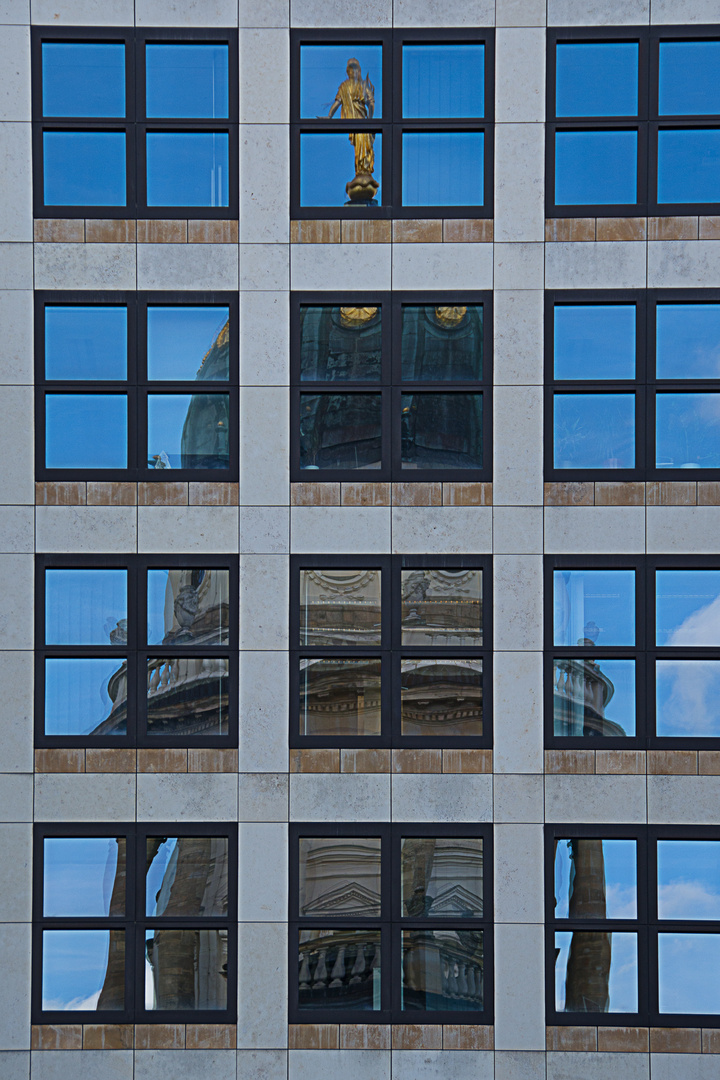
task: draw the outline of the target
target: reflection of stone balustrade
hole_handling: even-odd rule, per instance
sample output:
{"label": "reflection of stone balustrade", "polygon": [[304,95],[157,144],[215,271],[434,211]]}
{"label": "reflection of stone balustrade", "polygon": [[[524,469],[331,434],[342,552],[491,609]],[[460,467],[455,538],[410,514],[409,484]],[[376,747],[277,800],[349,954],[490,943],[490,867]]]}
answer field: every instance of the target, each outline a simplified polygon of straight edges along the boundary
{"label": "reflection of stone balustrade", "polygon": [[406,1006],[422,1008],[447,1007],[450,1002],[455,1009],[483,1009],[483,968],[481,939],[478,934],[469,945],[461,940],[461,935],[436,937],[438,931],[418,930],[404,934],[403,981],[403,1000]]}
{"label": "reflection of stone balustrade", "polygon": [[613,683],[602,671],[595,661],[582,659],[555,659],[554,664],[554,726],[556,735],[567,736],[625,736],[626,732],[620,725],[607,719],[604,714],[606,707],[614,695],[615,688]]}
{"label": "reflection of stone balustrade", "polygon": [[228,661],[224,658],[157,658],[148,661],[148,701],[154,696],[162,694],[172,689],[177,689],[210,680],[218,680],[228,676]]}
{"label": "reflection of stone balustrade", "polygon": [[309,941],[300,943],[299,964],[299,1002],[301,1008],[313,1004],[324,1007],[357,1008],[366,1009],[379,1008],[379,981],[381,966],[381,948],[379,933],[371,931],[365,934],[352,930],[335,930],[323,940],[322,932],[310,931],[306,933],[318,935]]}

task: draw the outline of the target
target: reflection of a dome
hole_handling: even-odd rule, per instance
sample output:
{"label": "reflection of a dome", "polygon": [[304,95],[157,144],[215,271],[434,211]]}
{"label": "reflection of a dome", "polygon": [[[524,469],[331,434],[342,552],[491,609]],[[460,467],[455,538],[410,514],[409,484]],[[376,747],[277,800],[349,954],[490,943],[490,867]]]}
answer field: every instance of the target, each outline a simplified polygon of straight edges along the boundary
{"label": "reflection of a dome", "polygon": [[[181,468],[193,469],[227,468],[229,460],[229,400],[226,394],[193,394],[186,417],[181,438]],[[216,384],[229,378],[229,347],[230,337],[228,320],[220,331],[211,347],[203,358],[196,376],[197,382],[212,381]]]}
{"label": "reflection of a dome", "polygon": [[576,659],[555,659],[554,664],[554,735],[569,737],[623,737],[627,734],[623,727],[605,717],[605,710],[614,695],[615,687],[613,683],[600,667],[601,661],[580,658]]}

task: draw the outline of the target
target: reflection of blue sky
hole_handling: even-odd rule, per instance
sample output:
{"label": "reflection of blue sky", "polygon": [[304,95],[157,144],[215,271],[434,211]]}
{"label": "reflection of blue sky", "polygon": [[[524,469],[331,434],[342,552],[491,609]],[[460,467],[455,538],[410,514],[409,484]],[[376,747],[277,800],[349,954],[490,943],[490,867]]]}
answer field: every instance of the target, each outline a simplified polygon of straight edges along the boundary
{"label": "reflection of blue sky", "polygon": [[407,206],[482,206],[484,199],[484,134],[480,132],[403,132],[402,137],[402,205]]}
{"label": "reflection of blue sky", "polygon": [[110,643],[109,634],[116,626],[119,620],[127,618],[127,571],[123,569],[63,569],[46,569],[45,579],[46,593],[46,644],[61,644],[105,645]]}
{"label": "reflection of blue sky", "polygon": [[657,840],[658,877],[658,917],[662,919],[683,919],[720,920],[720,840]]}
{"label": "reflection of blue sky", "polygon": [[126,183],[125,134],[121,132],[102,132],[44,131],[43,136],[44,201],[46,205],[105,206],[126,206]]}
{"label": "reflection of blue sky", "polygon": [[106,974],[110,940],[110,930],[54,930],[43,932],[42,1009],[75,1011],[96,1009],[98,1000]]}
{"label": "reflection of blue sky", "polygon": [[147,170],[147,200],[149,206],[228,206],[229,172],[229,137],[227,133],[207,132],[148,132],[146,136]]}
{"label": "reflection of blue sky", "polygon": [[45,306],[45,374],[47,379],[70,380],[124,380],[127,376],[127,312],[125,307],[90,306]]}
{"label": "reflection of blue sky", "polygon": [[[108,915],[118,861],[118,842],[115,837],[53,837],[44,839],[43,892],[43,914],[48,917],[102,917]],[[125,842],[122,838],[119,842],[124,846]]]}
{"label": "reflection of blue sky", "polygon": [[127,467],[127,397],[123,394],[47,394],[45,400],[46,422],[46,467],[51,468],[79,469],[88,468],[109,469]]}
{"label": "reflection of blue sky", "polygon": [[43,115],[47,117],[123,117],[125,113],[125,46],[117,43],[85,43],[43,42],[42,50]]}
{"label": "reflection of blue sky", "polygon": [[[146,915],[151,916],[162,914],[162,910],[158,910],[157,898],[164,884],[168,889],[174,881],[177,865],[177,838],[172,837],[167,839],[161,844],[148,869],[146,879]],[[164,878],[170,867],[170,873],[166,882]]]}
{"label": "reflection of blue sky", "polygon": [[146,115],[150,117],[185,118],[223,118],[228,116],[228,46],[221,44],[189,43],[146,44]]}
{"label": "reflection of blue sky", "polygon": [[229,318],[229,309],[225,307],[198,307],[194,306],[168,307],[152,306],[147,310],[148,357],[148,378],[154,380],[195,380],[203,358],[211,347],[218,334]]}
{"label": "reflection of blue sky", "polygon": [[638,63],[639,47],[637,43],[564,43],[556,45],[556,116],[635,116],[638,110]]}
{"label": "reflection of blue sky", "polygon": [[656,459],[658,467],[701,468],[717,468],[720,464],[720,394],[687,393],[683,394],[661,393],[656,396]]}
{"label": "reflection of blue sky", "polygon": [[566,570],[554,570],[554,644],[576,646],[580,638],[589,637],[597,644],[604,646],[629,646],[635,643],[635,572],[631,570]]}
{"label": "reflection of blue sky", "polygon": [[[637,919],[637,845],[635,840],[615,839],[605,839],[601,841],[605,875],[606,901],[606,918],[611,919]],[[569,840],[561,839],[557,841],[555,861],[555,918],[569,918],[569,899],[575,874]],[[591,844],[598,841],[586,840]]]}
{"label": "reflection of blue sky", "polygon": [[635,467],[635,397],[634,393],[620,394],[577,394],[555,393],[553,404],[554,467],[573,469],[611,468],[620,469]]}
{"label": "reflection of blue sky", "polygon": [[656,375],[660,379],[720,378],[720,304],[658,304],[656,311]]}
{"label": "reflection of blue sky", "polygon": [[[355,177],[355,151],[347,133],[330,133],[324,134],[301,134],[300,205],[305,206],[343,206],[349,200],[344,186]],[[382,136],[376,133],[374,143],[375,167],[373,177],[380,186],[374,196],[379,206],[382,201]]]}
{"label": "reflection of blue sky", "polygon": [[634,379],[636,363],[636,310],[634,305],[556,305],[554,309],[554,375],[556,379]]}
{"label": "reflection of blue sky", "polygon": [[696,129],[674,130],[658,131],[658,189],[657,198],[659,203],[685,202],[696,203],[719,201],[720,197],[720,129]]}
{"label": "reflection of blue sky", "polygon": [[659,1011],[663,1013],[720,1014],[720,980],[717,975],[720,970],[720,935],[710,934],[672,934],[660,933],[658,939]]}
{"label": "reflection of blue sky", "polygon": [[605,715],[607,719],[621,726],[627,736],[635,736],[636,720],[636,691],[635,660],[615,660],[603,658],[597,661],[599,669],[613,683],[614,689],[613,695],[605,710]]}
{"label": "reflection of blue sky", "polygon": [[720,113],[720,41],[675,41],[659,43],[659,115],[689,115]]}
{"label": "reflection of blue sky", "polygon": [[188,394],[168,395],[149,394],[148,399],[148,459],[165,452],[167,454],[172,468],[181,468],[181,438],[192,396]]}
{"label": "reflection of blue sky", "polygon": [[656,570],[656,642],[658,646],[720,646],[720,570],[706,569],[691,570],[687,569],[669,570]]}
{"label": "reflection of blue sky", "polygon": [[[612,951],[609,979],[609,1005],[607,1011],[611,1013],[628,1012],[636,1012],[638,1007],[637,935],[633,933],[621,933],[615,932],[610,935]],[[557,932],[555,936],[555,946],[560,949],[556,962],[555,977],[556,997],[555,1006],[557,1011],[564,1011],[567,968],[572,932]]]}
{"label": "reflection of blue sky", "polygon": [[657,660],[656,665],[656,734],[663,737],[720,737],[720,660]]}
{"label": "reflection of blue sky", "polygon": [[45,711],[45,733],[49,735],[86,735],[108,717],[112,706],[107,690],[108,681],[124,661],[119,658],[52,658],[46,660]]}
{"label": "reflection of blue sky", "polygon": [[404,118],[472,118],[484,116],[484,45],[480,43],[454,44],[428,44],[404,44],[402,52],[403,73],[402,110]]}
{"label": "reflection of blue sky", "polygon": [[[300,112],[301,118],[310,119],[327,116],[335,100],[339,86],[347,77],[346,69],[349,59],[356,58],[360,64],[362,80],[368,76],[375,89],[375,119],[382,116],[382,45],[355,44],[351,42],[342,45],[301,45]],[[334,118],[340,119],[339,109]]]}
{"label": "reflection of blue sky", "polygon": [[555,201],[557,205],[635,203],[637,199],[637,133],[633,131],[557,131],[555,153],[556,176],[555,181]]}

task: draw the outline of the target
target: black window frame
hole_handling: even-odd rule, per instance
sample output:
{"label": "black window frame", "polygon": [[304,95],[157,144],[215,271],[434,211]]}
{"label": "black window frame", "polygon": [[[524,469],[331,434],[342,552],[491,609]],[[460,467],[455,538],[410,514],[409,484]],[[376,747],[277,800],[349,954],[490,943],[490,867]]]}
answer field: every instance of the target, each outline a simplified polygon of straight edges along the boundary
{"label": "black window frame", "polygon": [[[289,744],[291,749],[306,748],[485,749],[493,746],[492,723],[492,576],[491,557],[486,555],[427,555],[290,555],[290,673]],[[482,660],[483,716],[483,734],[478,736],[411,736],[401,734],[401,693],[400,662],[401,658],[451,659],[473,658]],[[482,570],[482,612],[483,646],[476,648],[402,646],[401,641],[401,571],[410,569]],[[381,574],[381,643],[377,647],[321,648],[300,645],[301,616],[299,588],[300,570],[323,570],[354,569],[380,570]],[[375,658],[381,659],[381,735],[335,737],[300,734],[300,659],[315,659],[330,658],[364,659]]]}
{"label": "black window frame", "polygon": [[[289,916],[288,924],[289,1023],[406,1024],[412,1023],[475,1024],[493,1024],[493,936],[493,826],[489,824],[355,822],[291,823],[289,827]],[[432,929],[477,929],[483,931],[483,1010],[417,1010],[400,1008],[401,980],[394,977],[402,958],[402,929],[424,928]],[[381,976],[381,1010],[325,1009],[300,1009],[297,976],[299,964],[299,930],[328,928],[347,929],[379,929],[381,936],[381,962],[389,975]],[[381,839],[381,914],[379,918],[325,917],[303,918],[297,914],[299,907],[299,865],[298,842],[301,837],[342,838],[365,837]],[[404,837],[451,838],[474,838],[483,840],[483,917],[456,919],[439,917],[411,918],[401,916],[401,842]]]}
{"label": "black window frame", "polygon": [[[297,220],[311,219],[476,218],[491,219],[494,214],[494,153],[495,27],[451,28],[431,29],[407,28],[393,30],[343,29],[291,29],[290,75],[291,81],[290,216]],[[485,44],[484,95],[485,117],[473,119],[463,118],[402,119],[402,46],[418,42],[444,44]],[[303,119],[300,115],[300,50],[302,45],[353,45],[358,43],[382,46],[383,91],[382,118],[363,121],[343,121],[339,119]],[[484,132],[484,191],[482,206],[402,206],[402,136],[402,132]],[[389,200],[378,206],[350,206],[322,207],[302,206],[300,200],[301,134],[340,133],[371,131],[383,136],[381,192],[390,192]],[[341,71],[337,83],[343,81]]]}
{"label": "black window frame", "polygon": [[[706,203],[658,203],[657,198],[658,158],[658,132],[662,130],[720,129],[720,114],[660,116],[658,110],[659,44],[667,41],[720,40],[720,28],[716,25],[667,25],[647,26],[547,27],[546,138],[546,214],[547,218],[714,215],[720,202]],[[638,73],[638,114],[634,117],[558,117],[555,110],[556,64],[556,45],[565,43],[580,44],[639,42]],[[555,204],[555,137],[556,131],[638,131],[637,203],[619,203]]]}
{"label": "black window frame", "polygon": [[[164,554],[133,555],[103,554],[71,555],[59,553],[35,555],[35,677],[34,688],[35,746],[39,748],[220,748],[238,746],[239,716],[238,690],[239,642],[239,593],[237,556]],[[216,658],[228,661],[228,733],[223,735],[176,735],[151,736],[146,729],[146,682],[143,678],[148,658],[173,658]],[[126,660],[128,676],[126,735],[49,735],[45,733],[45,659],[74,658],[117,658]],[[45,645],[45,571],[53,569],[122,569],[127,571],[127,642],[119,645]],[[147,645],[147,571],[154,569],[206,570],[227,570],[229,574],[229,608],[228,641],[227,645]]]}
{"label": "black window frame", "polygon": [[[166,481],[235,482],[239,479],[239,294],[235,292],[209,291],[116,291],[110,292],[86,291],[42,290],[34,293],[35,369],[35,476],[38,481],[57,481],[162,482]],[[225,469],[152,469],[141,463],[147,460],[147,397],[152,394],[212,394],[228,396],[230,421],[229,444],[229,467]],[[227,381],[149,380],[147,376],[147,308],[158,306],[221,306],[229,308],[229,375]],[[81,469],[47,468],[46,460],[45,396],[51,393],[64,394],[113,394],[126,397],[128,408],[127,467],[122,469],[85,468]],[[126,307],[128,334],[127,378],[123,380],[48,380],[45,376],[45,307],[94,306]]]}
{"label": "black window frame", "polygon": [[[33,201],[35,218],[168,219],[237,219],[239,210],[239,81],[237,28],[134,27],[32,26],[31,31],[32,81]],[[116,43],[125,45],[126,85],[126,118],[44,117],[42,109],[42,43]],[[146,117],[144,45],[156,43],[228,44],[228,118],[150,118]],[[43,131],[121,131],[126,133],[126,203],[122,206],[45,204],[44,196]],[[146,132],[201,132],[227,134],[229,139],[228,206],[147,206]]]}
{"label": "black window frame", "polygon": [[[290,294],[291,314],[290,348],[291,368],[290,473],[292,482],[314,481],[355,483],[363,481],[386,482],[492,482],[493,414],[493,291],[477,290],[445,292],[439,290],[418,292],[294,292]],[[320,469],[314,472],[300,466],[300,395],[318,393],[380,395],[382,402],[381,422],[382,464],[379,469]],[[402,381],[402,306],[439,306],[483,305],[483,359],[482,379],[473,381]],[[301,380],[301,344],[300,309],[304,306],[382,306],[382,371],[378,381],[341,381]],[[408,394],[478,394],[482,395],[482,468],[402,468],[401,395]]]}
{"label": "black window frame", "polygon": [[[224,821],[196,823],[176,822],[108,822],[36,823],[33,827],[33,842],[32,977],[31,1024],[134,1024],[200,1023],[233,1024],[237,1021],[238,889],[238,824]],[[227,1010],[148,1010],[144,1008],[144,930],[162,926],[191,929],[226,930],[228,945],[227,992]],[[45,929],[71,930],[76,929],[124,930],[125,934],[125,1006],[124,1010],[58,1011],[42,1010],[42,934]],[[74,917],[45,917],[43,913],[43,859],[45,838],[125,837],[127,847],[126,916]],[[145,865],[146,840],[149,836],[172,837],[226,837],[228,841],[228,911],[226,916],[189,917],[145,916]]]}

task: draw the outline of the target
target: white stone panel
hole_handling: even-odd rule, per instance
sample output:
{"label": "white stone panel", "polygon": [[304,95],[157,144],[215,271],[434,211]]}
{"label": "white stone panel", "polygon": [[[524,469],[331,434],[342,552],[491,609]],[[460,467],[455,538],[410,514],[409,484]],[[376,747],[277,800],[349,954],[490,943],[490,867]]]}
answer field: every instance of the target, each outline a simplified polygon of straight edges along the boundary
{"label": "white stone panel", "polygon": [[645,242],[562,242],[545,244],[546,267],[545,284],[546,289],[573,289],[646,288],[646,252],[647,246]]}
{"label": "white stone panel", "polygon": [[289,246],[285,244],[247,244],[240,244],[240,290],[278,291],[289,289]]}
{"label": "white stone panel", "polygon": [[392,1051],[392,1080],[446,1080],[449,1076],[454,1080],[493,1080],[494,1075],[493,1060],[494,1056],[492,1052],[438,1050],[406,1051]]}
{"label": "white stone panel", "polygon": [[495,506],[492,513],[493,525],[493,551],[497,554],[530,554],[543,551],[543,508],[539,506]]}
{"label": "white stone panel", "polygon": [[[33,769],[33,654],[30,650],[23,652],[0,651],[0,685],[3,689],[0,698],[0,744],[3,748],[3,769],[7,772],[22,772],[31,773]],[[32,608],[31,596],[25,596],[27,608]]]}
{"label": "white stone panel", "polygon": [[11,823],[28,822],[32,820],[33,794],[33,774],[7,773],[0,773],[0,821]]}
{"label": "white stone panel", "polygon": [[[650,21],[650,0],[548,0],[548,26],[562,26],[571,25],[586,26],[641,25]],[[658,0],[652,0],[655,5]]]}
{"label": "white stone panel", "polygon": [[[30,35],[28,26],[5,26],[0,41],[0,121],[29,121],[31,117]],[[16,21],[8,18],[7,22]]]}
{"label": "white stone panel", "polygon": [[[576,1080],[580,1077],[584,1080],[649,1080],[649,1054],[631,1053],[552,1052],[547,1054],[547,1080]],[[686,1080],[686,1073],[679,1074]],[[657,1080],[654,1069],[653,1080]]]}
{"label": "white stone panel", "polygon": [[173,506],[146,506],[137,509],[138,550],[142,552],[176,552],[185,554],[220,553],[235,553],[238,549],[238,532],[239,512],[237,507]]}
{"label": "white stone panel", "polygon": [[[287,924],[245,923],[239,928],[238,1001],[238,1047],[244,1049],[286,1049],[288,1037],[287,1020],[287,975],[288,955]],[[247,993],[247,987],[252,987],[252,993]]]}
{"label": "white stone panel", "polygon": [[372,283],[374,288],[380,291],[391,289],[391,258],[392,244],[293,244],[290,249],[291,269],[291,286],[293,290],[356,290],[358,281]]}
{"label": "white stone panel", "polygon": [[717,820],[718,808],[720,797],[720,776],[674,776],[648,775],[647,782],[648,822],[660,824],[715,824]]}
{"label": "white stone panel", "polygon": [[[288,711],[289,707],[288,670],[288,653],[282,652],[245,651],[240,654],[240,771],[247,773],[274,773],[288,768]],[[285,807],[280,819],[287,820],[287,790],[285,790]],[[252,624],[248,628],[248,637],[252,638]]]}
{"label": "white stone panel", "polygon": [[[446,243],[438,244],[400,243],[392,245],[392,288],[396,290],[427,289],[431,287],[438,290],[480,290],[493,288],[492,244],[483,243]],[[366,278],[378,288],[387,287],[373,278]],[[355,271],[355,266],[352,261],[348,263],[348,270]],[[353,280],[356,286],[360,276],[353,273]],[[324,287],[337,288],[332,282]],[[383,245],[361,245],[365,247],[379,247]]]}
{"label": "white stone panel", "polygon": [[650,1059],[650,1072],[653,1080],[678,1080],[681,1076],[683,1080],[717,1080],[718,1066],[716,1055],[710,1054],[684,1054],[651,1054]]}
{"label": "white stone panel", "polygon": [[394,26],[399,27],[407,26],[422,27],[477,27],[492,26],[495,20],[494,4],[493,0],[394,0]]}
{"label": "white stone panel", "polygon": [[543,925],[495,924],[495,1050],[539,1050],[545,1047],[544,929]]}
{"label": "white stone panel", "polygon": [[0,825],[0,859],[4,868],[0,883],[0,922],[16,923],[30,920],[31,911],[32,875],[32,826],[28,823],[9,823]]}
{"label": "white stone panel", "polygon": [[497,555],[494,560],[494,646],[495,650],[516,651],[540,650],[543,646],[542,603],[542,557],[538,555]]}
{"label": "white stone panel", "polygon": [[648,243],[647,271],[649,287],[717,287],[720,283],[720,241],[702,240],[688,241],[660,241]]}
{"label": "white stone panel", "polygon": [[532,384],[543,385],[543,292],[539,290],[495,290],[494,295],[494,381],[496,385]]}
{"label": "white stone panel", "polygon": [[134,22],[134,0],[32,0],[32,24],[94,26],[132,26]]}
{"label": "white stone panel", "polygon": [[365,28],[388,27],[392,26],[392,0],[367,0],[360,13],[354,0],[290,0],[290,25],[294,27],[310,27],[327,28],[356,27],[360,25]]}
{"label": "white stone panel", "polygon": [[[289,38],[286,30],[274,29],[244,30],[240,37],[239,56],[240,78],[240,124],[287,124],[289,120],[290,87],[289,82]],[[283,186],[282,176],[267,170],[265,174],[265,184]],[[286,129],[284,141],[287,145],[288,134]],[[261,8],[265,4],[255,4]]]}
{"label": "white stone panel", "polygon": [[494,770],[499,773],[524,773],[543,772],[542,693],[542,655],[538,652],[527,652],[520,655],[516,652],[496,652],[493,656],[493,722]]}
{"label": "white stone panel", "polygon": [[194,1050],[190,1051],[176,1050],[154,1050],[152,1051],[136,1051],[135,1056],[135,1065],[134,1080],[180,1080],[210,1080],[236,1080],[236,1054],[234,1050]]}
{"label": "white stone panel", "polygon": [[0,595],[0,649],[19,650],[32,649],[34,645],[33,615],[34,561],[32,556],[26,554],[14,555],[0,555],[0,578],[3,582],[3,589]]}
{"label": "white stone panel", "polygon": [[0,0],[0,25],[21,24],[26,24],[30,22],[30,4],[29,0]]}
{"label": "white stone panel", "polygon": [[136,0],[136,25],[158,27],[237,27],[237,0]]}
{"label": "white stone panel", "polygon": [[[133,290],[137,287],[152,288],[180,288],[180,285],[147,285],[142,286],[136,285],[136,246],[131,244],[36,243],[34,247],[35,285],[36,289],[91,290]],[[167,250],[172,245],[153,245]]]}
{"label": "white stone panel", "polygon": [[645,507],[576,507],[546,507],[544,512],[545,526],[545,550],[549,553],[642,553],[645,549]]}
{"label": "white stone panel", "polygon": [[239,777],[239,792],[238,821],[243,822],[284,822],[288,820],[289,812],[289,776],[285,773],[241,773]]}
{"label": "white stone panel", "polygon": [[548,775],[545,779],[545,798],[546,820],[550,822],[617,823],[644,824],[646,820],[646,775]]}
{"label": "white stone panel", "polygon": [[499,289],[535,290],[543,288],[544,278],[544,246],[542,242],[534,243],[515,242],[511,243],[494,243],[494,276],[495,286]]}
{"label": "white stone panel", "polygon": [[492,551],[492,509],[488,507],[441,506],[437,507],[393,507],[392,512],[392,549],[394,553],[416,554],[457,554],[488,553]]}
{"label": "white stone panel", "polygon": [[34,546],[34,509],[30,506],[3,506],[2,513],[0,517],[0,553],[32,553]]}
{"label": "white stone panel", "polygon": [[216,773],[142,773],[137,775],[137,814],[139,820],[152,821],[188,821],[207,822],[237,820],[237,781],[235,775]]}
{"label": "white stone panel", "polygon": [[237,1080],[287,1080],[288,1072],[288,1052],[283,1050],[243,1050],[237,1052]]}
{"label": "white stone panel", "polygon": [[[291,774],[290,779],[290,819],[294,821],[318,822],[350,820],[359,822],[372,821],[386,821],[390,819],[390,774]],[[396,783],[398,777],[392,777]]]}
{"label": "white stone panel", "polygon": [[30,1068],[30,1055],[29,1051],[9,1051],[5,1052],[0,1052],[0,1074],[6,1080],[29,1080]]}
{"label": "white stone panel", "polygon": [[520,27],[537,26],[544,27],[546,22],[546,0],[496,0],[496,23],[497,27],[506,26]]}
{"label": "white stone panel", "polygon": [[288,919],[288,824],[253,823],[240,825],[239,836],[240,865],[238,903],[238,917],[240,922],[282,922]]}
{"label": "white stone panel", "polygon": [[31,166],[31,128],[29,123],[5,122],[0,124],[0,240],[5,241],[33,241],[33,220],[31,198],[32,187]]}
{"label": "white stone panel", "polygon": [[3,361],[0,373],[0,385],[21,384],[31,384],[33,380],[33,296],[32,291],[0,291],[0,324],[3,328]]}
{"label": "white stone panel", "polygon": [[262,554],[287,554],[289,550],[289,508],[285,506],[242,506],[240,510],[240,552]]}
{"label": "white stone panel", "polygon": [[543,495],[542,451],[543,443],[543,392],[540,386],[496,386],[494,392],[493,417],[494,470],[493,505],[542,505]]}
{"label": "white stone panel", "polygon": [[542,775],[496,774],[494,776],[494,819],[496,823],[542,823],[544,819],[544,784]]}
{"label": "white stone panel", "polygon": [[390,550],[391,534],[391,511],[389,507],[306,507],[298,506],[291,509],[291,551],[295,553],[313,553],[344,554],[352,551],[366,554],[385,553]]}
{"label": "white stone panel", "polygon": [[240,383],[245,386],[262,385],[288,385],[290,380],[289,359],[289,318],[287,293],[275,291],[248,291],[240,294],[240,323],[241,331],[240,354]]}
{"label": "white stone panel", "polygon": [[243,505],[287,505],[289,498],[289,446],[290,442],[289,391],[286,387],[245,386],[240,392],[240,479]]}
{"label": "white stone panel", "polygon": [[238,286],[238,247],[233,244],[162,244],[138,244],[136,249],[130,245],[133,255],[137,249],[137,288],[144,290],[236,290]]}
{"label": "white stone panel", "polygon": [[[0,244],[0,289],[7,290],[27,290],[33,288],[33,247],[31,243],[5,242]],[[55,287],[42,285],[36,280],[35,287],[39,288],[48,287]]]}
{"label": "white stone panel", "polygon": [[38,773],[35,777],[35,820],[77,822],[98,821],[131,821],[135,819],[136,796],[136,774],[84,774]]}
{"label": "white stone panel", "polygon": [[88,553],[135,552],[137,540],[137,509],[132,507],[38,506],[36,510],[36,546],[38,551]]}
{"label": "white stone panel", "polygon": [[545,1053],[536,1051],[495,1051],[495,1080],[546,1080],[545,1065]]}
{"label": "white stone panel", "polygon": [[[495,195],[494,236],[496,242],[542,242],[544,238],[544,127],[537,123],[500,123],[495,128]],[[522,262],[518,256],[514,268],[509,267],[508,250],[504,250],[502,266],[496,260],[496,283],[498,288],[509,289],[542,288],[544,273],[542,248],[538,246],[539,250],[534,247],[531,254],[524,252]]]}
{"label": "white stone panel", "polygon": [[392,819],[396,821],[435,822],[472,822],[492,820],[492,776],[488,774],[394,774],[392,778]]}
{"label": "white stone panel", "polygon": [[239,26],[243,28],[262,28],[289,27],[289,9],[288,0],[263,0],[263,4],[258,4],[256,0],[239,0]]}
{"label": "white stone panel", "polygon": [[543,923],[544,918],[543,859],[543,826],[539,824],[496,824],[494,828],[494,918],[496,923]]}
{"label": "white stone panel", "polygon": [[289,571],[287,558],[281,556],[243,555],[240,561],[240,649],[261,650],[280,650],[288,648],[288,631]]}
{"label": "white stone panel", "polygon": [[702,553],[713,554],[718,551],[718,541],[720,526],[720,507],[710,506],[690,507],[647,507],[647,550],[651,553]]}
{"label": "white stone panel", "polygon": [[720,5],[717,0],[652,0],[650,21],[654,24],[708,24],[720,21]]}
{"label": "white stone panel", "polygon": [[[289,140],[287,124],[247,123],[240,126],[240,214],[239,235],[242,243],[289,243]],[[260,33],[287,36],[287,31],[265,31]],[[253,96],[249,91],[246,98],[253,101]],[[255,92],[255,100],[263,97]]]}
{"label": "white stone panel", "polygon": [[542,123],[545,118],[545,29],[524,28],[520,29],[500,29],[496,30],[496,122],[501,123]]}
{"label": "white stone panel", "polygon": [[31,928],[28,922],[0,925],[0,963],[3,975],[0,985],[0,1046],[6,1050],[25,1050],[29,1048],[30,1026],[30,998]]}

